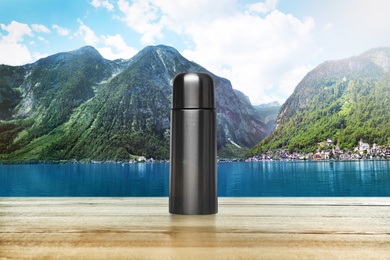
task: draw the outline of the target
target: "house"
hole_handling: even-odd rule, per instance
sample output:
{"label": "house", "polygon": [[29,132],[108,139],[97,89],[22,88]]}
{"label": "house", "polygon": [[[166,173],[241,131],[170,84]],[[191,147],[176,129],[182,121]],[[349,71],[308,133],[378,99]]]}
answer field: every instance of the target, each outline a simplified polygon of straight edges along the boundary
{"label": "house", "polygon": [[371,149],[372,154],[379,153],[381,152],[381,148],[375,143],[374,143]]}
{"label": "house", "polygon": [[313,153],[310,153],[306,155],[305,158],[309,160],[312,160],[313,158]]}
{"label": "house", "polygon": [[336,147],[332,147],[332,152],[334,155],[343,153],[343,152],[337,144]]}
{"label": "house", "polygon": [[322,157],[321,153],[318,152],[313,155],[313,160],[321,160],[322,158]]}
{"label": "house", "polygon": [[146,162],[147,159],[143,156],[139,156],[141,157],[138,157],[138,162]]}
{"label": "house", "polygon": [[329,159],[329,152],[326,152],[322,151],[321,154],[322,159],[327,160]]}
{"label": "house", "polygon": [[361,155],[356,153],[352,153],[354,154],[351,154],[351,159],[361,159]]}
{"label": "house", "polygon": [[343,154],[340,154],[339,159],[342,160],[346,160],[351,159],[351,155],[347,153]]}
{"label": "house", "polygon": [[360,139],[359,144],[359,151],[361,154],[366,150],[369,155],[370,152],[370,145],[367,143],[365,143],[361,140],[363,139]]}

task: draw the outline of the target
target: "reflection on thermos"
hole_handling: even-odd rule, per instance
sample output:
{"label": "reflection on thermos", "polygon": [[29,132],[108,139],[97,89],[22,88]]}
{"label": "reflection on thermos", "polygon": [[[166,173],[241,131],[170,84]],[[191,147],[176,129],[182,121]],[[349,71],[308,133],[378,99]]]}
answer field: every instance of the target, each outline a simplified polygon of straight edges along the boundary
{"label": "reflection on thermos", "polygon": [[170,190],[169,199],[169,212],[175,214],[189,214],[193,215],[206,214],[214,214],[218,212],[216,155],[216,116],[214,92],[214,85],[212,77],[205,73],[180,73],[174,79],[171,118]]}

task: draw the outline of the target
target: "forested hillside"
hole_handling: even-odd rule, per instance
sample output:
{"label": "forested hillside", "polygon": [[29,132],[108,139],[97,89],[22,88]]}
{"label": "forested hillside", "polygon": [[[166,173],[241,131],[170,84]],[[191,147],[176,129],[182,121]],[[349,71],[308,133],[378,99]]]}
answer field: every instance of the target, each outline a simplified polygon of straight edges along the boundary
{"label": "forested hillside", "polygon": [[274,131],[265,139],[255,146],[250,154],[255,155],[271,149],[278,149],[287,148],[291,152],[297,151],[302,152],[313,152],[319,147],[319,143],[329,138],[342,148],[350,149],[357,145],[360,139],[371,144],[386,145],[390,143],[390,116],[389,112],[390,106],[390,48],[377,48],[369,51],[359,56],[337,61],[327,61],[308,73],[298,85],[294,92],[281,108],[276,123]]}
{"label": "forested hillside", "polygon": [[169,159],[170,117],[172,82],[175,75],[182,72],[206,72],[211,74],[215,83],[217,114],[217,141],[219,154],[232,157],[243,152],[231,144],[230,140],[248,149],[265,137],[266,127],[257,114],[253,106],[245,102],[236,95],[229,81],[213,74],[194,62],[188,60],[172,47],[160,45],[146,47],[129,60],[106,60],[92,47],[87,46],[71,52],[60,53],[41,59],[35,63],[22,66],[12,66],[0,65],[0,162],[72,161],[127,161],[143,156],[147,158],[162,159]]}

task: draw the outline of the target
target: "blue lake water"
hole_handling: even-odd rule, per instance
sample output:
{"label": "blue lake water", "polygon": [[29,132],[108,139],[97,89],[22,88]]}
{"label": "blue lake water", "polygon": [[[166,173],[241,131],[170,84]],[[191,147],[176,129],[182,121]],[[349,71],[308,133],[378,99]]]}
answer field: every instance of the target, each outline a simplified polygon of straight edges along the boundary
{"label": "blue lake water", "polygon": [[[227,162],[218,164],[218,196],[252,197],[261,196],[390,196],[390,161],[376,161],[362,160],[360,161],[291,162]],[[32,164],[0,165],[0,196],[6,197],[33,196],[112,196],[116,197],[139,196],[169,196],[169,163],[144,163],[142,164]]]}

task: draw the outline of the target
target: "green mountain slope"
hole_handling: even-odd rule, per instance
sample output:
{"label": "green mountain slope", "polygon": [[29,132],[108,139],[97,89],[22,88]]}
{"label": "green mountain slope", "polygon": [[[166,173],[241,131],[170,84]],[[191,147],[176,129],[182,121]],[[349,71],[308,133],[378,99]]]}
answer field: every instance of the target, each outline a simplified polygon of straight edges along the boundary
{"label": "green mountain slope", "polygon": [[337,61],[329,61],[322,64],[307,74],[297,86],[294,92],[282,106],[279,113],[274,131],[251,150],[250,155],[256,155],[271,149],[288,149],[291,151],[312,152],[316,150],[321,142],[329,138],[341,147],[350,149],[357,145],[358,141],[362,138],[365,142],[386,145],[390,143],[390,116],[388,112],[390,107],[390,48],[377,48],[369,51],[359,56]]}
{"label": "green mountain slope", "polygon": [[[92,160],[119,160],[124,161],[141,156],[163,159],[169,157],[169,128],[172,80],[177,73],[188,72],[208,71],[196,63],[187,60],[171,47],[159,45],[146,47],[130,60],[107,61],[93,48],[88,46],[72,52],[56,54],[40,60],[35,63],[17,67],[0,65],[0,161],[46,161],[77,160],[87,161]],[[266,129],[251,105],[243,105],[241,99],[237,96],[228,80],[213,75],[216,87],[217,120],[218,134],[217,138],[219,153],[234,155],[237,149],[231,149],[230,139],[245,148],[251,147],[265,137]]]}

